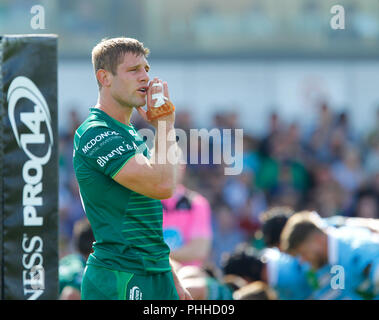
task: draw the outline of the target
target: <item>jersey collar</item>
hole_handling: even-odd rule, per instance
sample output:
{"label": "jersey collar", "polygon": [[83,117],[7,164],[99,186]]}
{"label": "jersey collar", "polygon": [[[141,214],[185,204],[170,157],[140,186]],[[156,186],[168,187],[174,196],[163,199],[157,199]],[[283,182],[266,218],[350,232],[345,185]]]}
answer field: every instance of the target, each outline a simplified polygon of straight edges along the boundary
{"label": "jersey collar", "polygon": [[107,113],[100,109],[95,107],[91,107],[90,110],[91,113],[101,117],[102,118],[106,120],[111,121],[117,125],[128,130],[130,129],[134,129],[134,127],[132,123],[129,123],[129,125],[127,125],[115,119],[107,114]]}

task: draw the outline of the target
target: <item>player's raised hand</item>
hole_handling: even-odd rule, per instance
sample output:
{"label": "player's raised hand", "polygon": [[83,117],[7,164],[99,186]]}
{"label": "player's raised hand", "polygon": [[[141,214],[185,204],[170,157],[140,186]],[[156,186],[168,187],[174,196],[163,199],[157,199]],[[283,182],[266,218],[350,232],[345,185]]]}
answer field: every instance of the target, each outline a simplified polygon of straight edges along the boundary
{"label": "player's raised hand", "polygon": [[[166,121],[169,125],[173,125],[175,120],[175,108],[169,99],[169,92],[167,82],[163,82],[158,78],[154,78],[149,84],[147,92],[147,112],[141,107],[137,108],[137,110],[144,120],[151,123],[155,128],[159,121]],[[155,104],[159,103],[158,106]],[[163,93],[163,95],[159,94]]]}

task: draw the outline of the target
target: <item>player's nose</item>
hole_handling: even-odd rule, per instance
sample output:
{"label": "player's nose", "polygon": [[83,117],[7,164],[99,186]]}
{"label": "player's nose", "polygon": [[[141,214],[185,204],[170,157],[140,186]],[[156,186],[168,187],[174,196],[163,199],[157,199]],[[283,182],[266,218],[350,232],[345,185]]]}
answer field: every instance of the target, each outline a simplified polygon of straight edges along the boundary
{"label": "player's nose", "polygon": [[147,71],[145,70],[143,70],[142,73],[140,80],[140,81],[148,83],[150,79]]}

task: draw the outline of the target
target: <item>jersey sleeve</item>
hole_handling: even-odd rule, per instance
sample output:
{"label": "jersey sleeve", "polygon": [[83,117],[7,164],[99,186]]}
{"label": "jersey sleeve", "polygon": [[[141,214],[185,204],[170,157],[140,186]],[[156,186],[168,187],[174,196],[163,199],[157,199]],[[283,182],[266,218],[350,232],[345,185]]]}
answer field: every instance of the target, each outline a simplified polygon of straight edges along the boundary
{"label": "jersey sleeve", "polygon": [[297,258],[281,253],[275,249],[275,251],[267,251],[270,253],[267,260],[269,285],[276,291],[280,299],[289,300],[304,300],[311,294],[311,290],[306,278],[305,267],[301,265]]}
{"label": "jersey sleeve", "polygon": [[138,149],[131,137],[127,137],[112,129],[104,127],[95,127],[87,130],[80,139],[79,145],[76,151],[80,154],[85,162],[91,167],[107,176],[113,178],[126,163],[136,154]]}

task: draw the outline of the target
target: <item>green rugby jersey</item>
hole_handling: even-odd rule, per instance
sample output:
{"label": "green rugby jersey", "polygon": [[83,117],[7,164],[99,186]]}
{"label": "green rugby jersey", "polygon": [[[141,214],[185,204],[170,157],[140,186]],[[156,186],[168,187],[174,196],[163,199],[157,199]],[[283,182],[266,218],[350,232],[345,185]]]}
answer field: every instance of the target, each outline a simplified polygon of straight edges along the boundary
{"label": "green rugby jersey", "polygon": [[140,151],[149,158],[149,151],[144,141],[132,125],[128,126],[114,119],[99,109],[91,107],[89,116],[75,132],[73,161],[76,177],[78,182],[83,206],[94,233],[95,241],[93,245],[94,252],[90,255],[87,263],[115,270],[131,272],[137,274],[156,273],[171,270],[169,263],[169,248],[163,239],[162,222],[163,217],[161,201],[137,193],[117,183],[113,178],[130,158]]}

